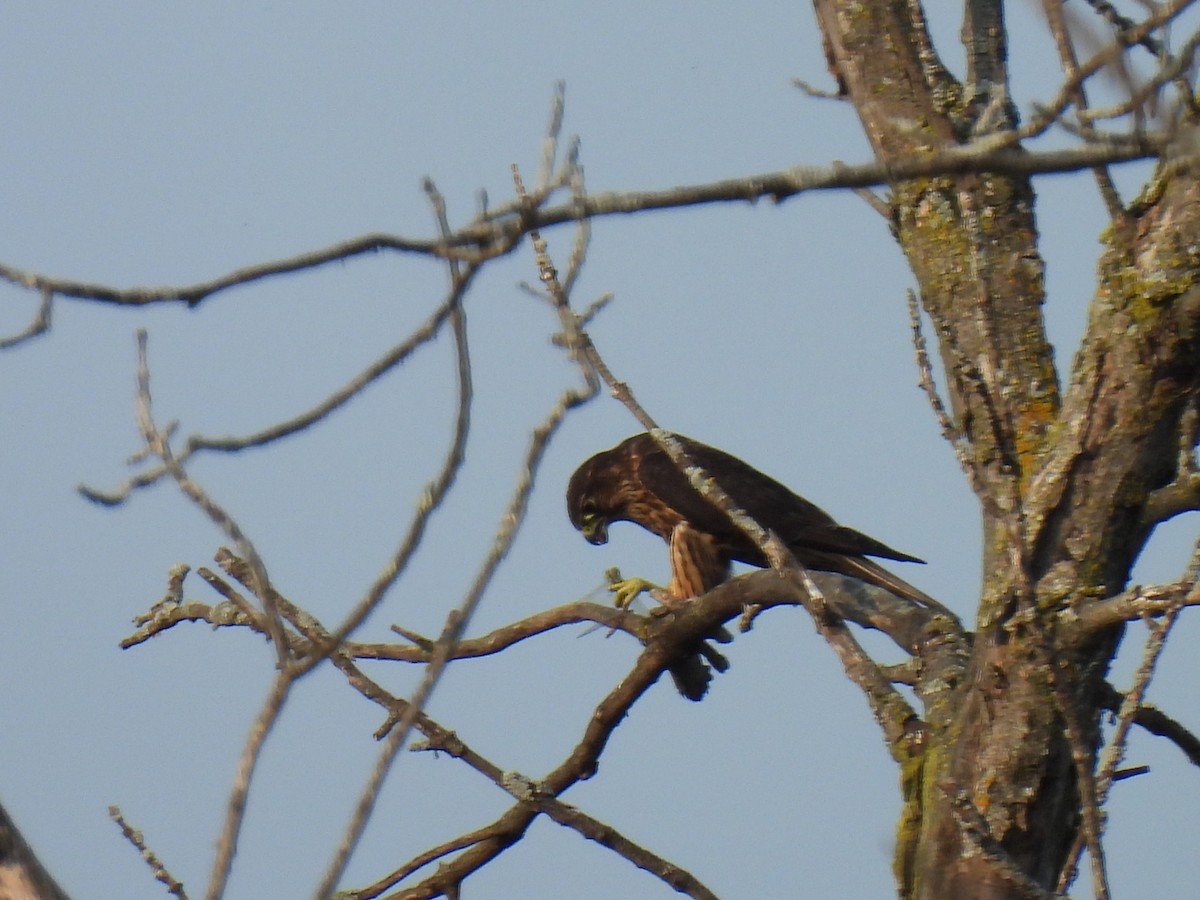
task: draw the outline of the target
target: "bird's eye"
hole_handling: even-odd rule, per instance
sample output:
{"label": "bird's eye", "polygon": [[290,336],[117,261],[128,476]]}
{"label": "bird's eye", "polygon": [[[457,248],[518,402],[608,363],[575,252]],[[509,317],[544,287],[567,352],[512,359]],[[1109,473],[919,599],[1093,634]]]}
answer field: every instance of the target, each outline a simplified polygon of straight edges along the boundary
{"label": "bird's eye", "polygon": [[580,509],[581,516],[584,520],[593,518],[598,514],[598,507],[595,501],[589,498],[584,500],[581,504]]}

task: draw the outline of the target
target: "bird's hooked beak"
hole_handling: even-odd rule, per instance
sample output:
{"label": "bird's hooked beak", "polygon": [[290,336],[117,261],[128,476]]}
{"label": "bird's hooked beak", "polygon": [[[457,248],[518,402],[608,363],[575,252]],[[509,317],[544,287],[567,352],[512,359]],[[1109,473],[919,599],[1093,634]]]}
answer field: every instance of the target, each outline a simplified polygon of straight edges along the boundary
{"label": "bird's hooked beak", "polygon": [[588,542],[593,545],[602,545],[606,543],[608,539],[607,532],[607,523],[601,518],[597,517],[593,517],[583,523],[580,530],[583,535]]}

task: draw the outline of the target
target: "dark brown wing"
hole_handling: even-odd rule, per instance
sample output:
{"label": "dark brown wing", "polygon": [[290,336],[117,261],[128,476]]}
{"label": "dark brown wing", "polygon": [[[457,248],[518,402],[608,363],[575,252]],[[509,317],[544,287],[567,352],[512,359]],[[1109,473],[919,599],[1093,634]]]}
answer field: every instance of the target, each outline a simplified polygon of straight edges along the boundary
{"label": "dark brown wing", "polygon": [[[922,562],[917,558],[900,552],[853,529],[840,525],[819,507],[794,493],[785,486],[733,456],[689,438],[677,436],[688,456],[714,479],[736,504],[764,527],[775,532],[789,547],[810,549],[823,553],[853,556],[873,556],[901,561]],[[693,489],[687,478],[649,435],[636,437],[641,458],[638,473],[640,482],[663,502],[683,515],[695,528],[713,535],[727,547],[734,558],[752,565],[763,566],[766,562],[761,553],[722,512]]]}

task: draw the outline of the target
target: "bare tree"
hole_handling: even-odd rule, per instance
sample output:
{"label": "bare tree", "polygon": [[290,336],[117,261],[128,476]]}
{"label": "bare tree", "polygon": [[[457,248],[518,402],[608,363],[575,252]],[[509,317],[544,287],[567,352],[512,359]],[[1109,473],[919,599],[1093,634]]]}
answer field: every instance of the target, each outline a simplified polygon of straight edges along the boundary
{"label": "bare tree", "polygon": [[[1011,99],[1003,5],[967,1],[962,32],[967,72],[959,79],[942,63],[917,2],[815,0],[835,101],[852,104],[875,151],[871,163],[794,169],[660,191],[590,194],[575,146],[561,141],[562,95],[556,97],[539,173],[529,189],[515,171],[513,199],[456,228],[435,185],[426,184],[435,230],[428,238],[375,233],[182,288],[126,289],[72,281],[0,264],[0,277],[39,295],[40,305],[28,328],[2,342],[11,351],[50,330],[52,307],[61,296],[123,306],[208,303],[227,289],[380,251],[427,256],[446,268],[447,290],[423,325],[341,388],[296,417],[242,437],[182,436],[154,415],[149,338],[139,334],[138,405],[142,470],[115,490],[83,489],[96,503],[119,504],[149,485],[169,480],[225,532],[230,546],[196,573],[217,595],[212,603],[184,599],[187,565],[171,570],[165,595],[148,610],[124,646],[136,646],[187,620],[258,632],[272,641],[278,671],[239,762],[206,896],[224,894],[262,746],[299,680],[323,666],[340,671],[348,687],[384,710],[379,755],[316,895],[332,896],[369,822],[384,777],[405,745],[447,753],[511,795],[511,806],[494,820],[431,848],[343,897],[455,897],[469,876],[518,843],[539,815],[575,830],[690,897],[715,897],[701,879],[559,798],[593,773],[616,726],[661,674],[727,622],[748,628],[762,609],[802,605],[868,702],[899,771],[905,795],[894,862],[900,897],[1028,898],[1065,895],[1086,848],[1095,896],[1108,897],[1104,850],[1105,800],[1120,768],[1126,734],[1136,725],[1172,740],[1200,765],[1200,743],[1184,726],[1141,702],[1162,648],[1183,607],[1200,604],[1200,552],[1175,583],[1130,588],[1130,570],[1157,524],[1200,506],[1200,477],[1193,454],[1200,430],[1200,202],[1194,72],[1199,33],[1172,49],[1168,35],[1194,3],[1144,4],[1131,19],[1099,0],[1074,8],[1046,0],[1046,24],[1060,52],[1063,79],[1045,105],[1021,113]],[[589,222],[601,216],[835,190],[857,190],[886,217],[919,285],[910,299],[912,335],[923,387],[984,514],[984,587],[972,629],[939,611],[833,575],[807,572],[691,462],[599,355],[587,332],[604,299],[581,307],[573,293],[590,239]],[[486,634],[469,636],[472,617],[520,527],[549,442],[566,417],[604,388],[622,400],[704,492],[761,546],[772,567],[733,579],[670,614],[649,616],[585,601],[560,606]],[[317,425],[440,333],[449,335],[456,352],[458,404],[454,432],[443,461],[383,571],[342,620],[327,626],[278,591],[254,542],[191,474],[193,459],[269,444]],[[438,635],[398,630],[403,642],[362,641],[361,626],[406,573],[432,515],[456,484],[471,420],[474,389],[463,301],[483,266],[532,244],[539,295],[557,321],[559,345],[579,375],[529,437],[526,461],[494,544]],[[636,664],[596,707],[573,750],[540,779],[501,769],[425,712],[426,700],[454,660],[499,653],[532,636],[583,620],[628,633],[646,645]],[[1068,372],[1060,372],[1045,333],[1043,267],[1035,218],[1035,180],[1043,174],[1090,170],[1110,216],[1085,334]],[[1143,663],[1131,688],[1121,693],[1107,679],[1126,621],[1152,623]],[[423,665],[423,679],[409,697],[389,692],[363,670],[363,659]],[[1154,160],[1154,174],[1133,201],[1120,197],[1109,167],[1132,160]],[[883,632],[911,659],[903,666],[881,666],[863,649],[852,626]],[[541,235],[559,227],[575,229],[568,258],[553,260]],[[185,889],[120,818],[162,882],[181,897]],[[931,323],[941,362],[941,397],[922,324]],[[1054,128],[1070,145],[1046,150],[1038,141]],[[1106,742],[1100,720],[1111,710],[1117,723]],[[1101,110],[1088,105],[1089,93],[1114,101]],[[897,685],[913,687],[916,706]]]}

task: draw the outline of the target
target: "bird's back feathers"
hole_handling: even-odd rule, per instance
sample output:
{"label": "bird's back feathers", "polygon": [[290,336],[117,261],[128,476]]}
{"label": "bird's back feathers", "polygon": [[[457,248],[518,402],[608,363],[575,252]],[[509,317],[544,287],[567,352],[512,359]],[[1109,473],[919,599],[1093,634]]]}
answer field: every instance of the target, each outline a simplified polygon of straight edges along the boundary
{"label": "bird's back feathers", "polygon": [[[839,524],[822,509],[736,457],[692,439],[676,436],[689,458],[715,480],[732,501],[763,527],[773,532],[794,551],[803,548],[830,554],[877,557],[908,562],[923,562],[918,558],[898,551],[854,529]],[[668,506],[676,510],[696,528],[714,535],[727,547],[733,558],[751,565],[764,566],[766,562],[759,548],[734,525],[727,515],[697,492],[686,476],[649,434],[639,434],[613,449],[630,454],[638,460],[638,474],[642,484]]]}

